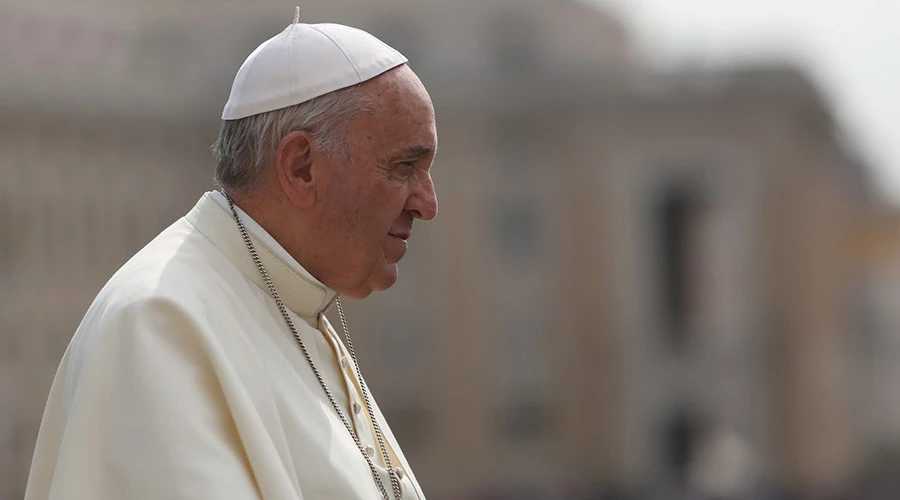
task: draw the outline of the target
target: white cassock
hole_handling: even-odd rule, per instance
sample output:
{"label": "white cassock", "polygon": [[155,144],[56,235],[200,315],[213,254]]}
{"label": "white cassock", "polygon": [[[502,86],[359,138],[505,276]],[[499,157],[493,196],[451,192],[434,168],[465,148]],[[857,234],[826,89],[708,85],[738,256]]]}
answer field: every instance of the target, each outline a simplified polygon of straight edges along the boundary
{"label": "white cassock", "polygon": [[[380,494],[367,463],[329,401],[263,283],[221,193],[206,193],[189,213],[160,234],[117,272],[96,298],[71,341],[55,377],[41,425],[26,492],[26,500],[219,499],[313,500],[378,499]],[[324,315],[335,294],[303,270],[259,225],[240,212],[261,258],[317,368],[371,455],[388,493],[392,487],[359,388],[359,378],[343,344]],[[394,467],[401,468],[403,500],[425,498],[385,420],[373,400],[373,409],[384,433]]]}

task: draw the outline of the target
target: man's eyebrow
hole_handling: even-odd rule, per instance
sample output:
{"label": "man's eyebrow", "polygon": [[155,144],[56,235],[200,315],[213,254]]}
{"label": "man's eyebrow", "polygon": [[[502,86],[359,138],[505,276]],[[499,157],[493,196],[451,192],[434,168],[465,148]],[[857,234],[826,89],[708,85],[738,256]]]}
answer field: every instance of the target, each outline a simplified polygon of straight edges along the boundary
{"label": "man's eyebrow", "polygon": [[394,156],[397,158],[417,158],[431,153],[437,149],[431,146],[419,144],[418,145],[414,145],[401,150]]}

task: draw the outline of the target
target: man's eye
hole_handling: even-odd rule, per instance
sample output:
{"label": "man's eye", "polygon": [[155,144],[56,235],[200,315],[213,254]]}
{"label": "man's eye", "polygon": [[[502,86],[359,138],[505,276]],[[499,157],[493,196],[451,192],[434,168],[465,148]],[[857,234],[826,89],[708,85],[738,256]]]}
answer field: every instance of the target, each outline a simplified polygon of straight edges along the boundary
{"label": "man's eye", "polygon": [[416,163],[415,161],[409,161],[403,162],[398,163],[398,170],[403,172],[403,174],[408,175],[414,171]]}

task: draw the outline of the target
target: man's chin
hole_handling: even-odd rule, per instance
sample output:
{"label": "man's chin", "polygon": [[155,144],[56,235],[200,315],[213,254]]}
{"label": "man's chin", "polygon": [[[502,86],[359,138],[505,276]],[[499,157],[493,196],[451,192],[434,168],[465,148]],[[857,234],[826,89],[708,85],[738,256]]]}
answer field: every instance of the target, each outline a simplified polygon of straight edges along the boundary
{"label": "man's chin", "polygon": [[373,284],[373,289],[381,291],[389,288],[395,284],[398,278],[398,264],[394,263],[395,264],[387,264]]}
{"label": "man's chin", "polygon": [[370,276],[368,280],[359,287],[353,290],[341,293],[349,298],[358,299],[363,299],[370,295],[373,291],[382,291],[388,289],[396,283],[398,276],[398,268],[397,264],[386,264],[382,269]]}
{"label": "man's chin", "polygon": [[379,270],[370,276],[369,285],[373,290],[381,291],[386,290],[395,284],[398,278],[398,264],[382,263]]}
{"label": "man's chin", "polygon": [[367,287],[360,288],[350,291],[342,292],[341,295],[353,299],[359,300],[364,299],[370,295],[373,290]]}

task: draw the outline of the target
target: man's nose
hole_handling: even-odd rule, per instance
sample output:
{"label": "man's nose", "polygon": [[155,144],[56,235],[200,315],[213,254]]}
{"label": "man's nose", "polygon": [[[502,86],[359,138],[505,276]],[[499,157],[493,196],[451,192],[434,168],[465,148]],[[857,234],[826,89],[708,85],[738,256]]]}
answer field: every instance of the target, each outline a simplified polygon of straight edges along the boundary
{"label": "man's nose", "polygon": [[438,203],[434,186],[430,174],[429,174],[424,182],[417,183],[407,202],[406,210],[410,211],[416,219],[428,221],[436,217],[438,210]]}

